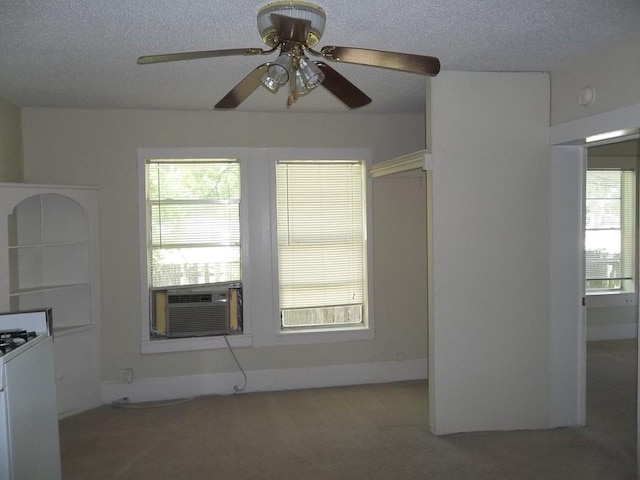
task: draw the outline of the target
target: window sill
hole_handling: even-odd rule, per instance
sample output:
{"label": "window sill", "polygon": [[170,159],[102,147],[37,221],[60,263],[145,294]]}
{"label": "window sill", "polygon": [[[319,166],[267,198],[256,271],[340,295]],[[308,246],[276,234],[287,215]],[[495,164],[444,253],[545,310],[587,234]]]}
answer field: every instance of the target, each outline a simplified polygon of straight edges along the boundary
{"label": "window sill", "polygon": [[358,326],[356,327],[348,327],[325,329],[318,329],[290,330],[282,331],[274,335],[273,340],[273,345],[317,344],[324,343],[333,343],[350,341],[371,340],[375,337],[373,328],[369,327]]}
{"label": "window sill", "polygon": [[[261,341],[255,340],[251,334],[233,335],[226,336],[232,348],[241,347],[287,345],[317,344],[367,340],[371,340],[375,338],[373,327],[363,327],[359,326],[330,329],[283,331]],[[210,337],[200,337],[180,338],[161,340],[142,340],[141,345],[141,351],[142,355],[204,350],[223,349],[228,348],[223,336],[214,336]]]}
{"label": "window sill", "polygon": [[[229,348],[223,336],[214,336],[212,337],[200,337],[180,338],[161,340],[143,340],[141,343],[141,354],[152,354],[176,352]],[[252,346],[252,336],[248,334],[235,335],[228,335],[227,338],[231,347],[248,347]]]}

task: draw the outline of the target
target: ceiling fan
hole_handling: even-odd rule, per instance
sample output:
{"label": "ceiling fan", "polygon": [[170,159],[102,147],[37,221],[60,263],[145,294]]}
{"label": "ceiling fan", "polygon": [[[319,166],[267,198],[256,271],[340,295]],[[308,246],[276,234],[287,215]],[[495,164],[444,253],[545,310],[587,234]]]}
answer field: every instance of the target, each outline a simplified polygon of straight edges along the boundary
{"label": "ceiling fan", "polygon": [[313,49],[319,42],[324,31],[327,16],[321,7],[307,2],[294,0],[284,0],[267,4],[260,8],[257,17],[258,29],[263,41],[271,49],[248,48],[213,50],[141,56],[137,59],[137,64],[148,64],[215,57],[259,55],[267,55],[280,50],[279,56],[272,62],[263,63],[253,70],[214,106],[218,109],[235,109],[261,85],[274,94],[286,84],[288,89],[287,108],[320,84],[350,108],[361,107],[373,101],[369,97],[343,76],[323,61],[311,61],[305,53],[331,61],[371,66],[430,76],[436,76],[440,69],[440,61],[435,57],[350,47],[334,46],[324,46],[318,51]]}

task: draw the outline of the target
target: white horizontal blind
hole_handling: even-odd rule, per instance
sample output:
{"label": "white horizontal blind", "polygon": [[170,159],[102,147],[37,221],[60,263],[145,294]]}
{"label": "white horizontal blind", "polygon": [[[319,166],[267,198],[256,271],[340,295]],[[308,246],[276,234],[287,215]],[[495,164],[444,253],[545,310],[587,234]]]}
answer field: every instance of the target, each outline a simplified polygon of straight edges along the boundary
{"label": "white horizontal blind", "polygon": [[165,160],[147,160],[146,177],[147,203],[147,244],[150,287],[163,287],[200,284],[240,280],[240,174],[239,161],[232,159],[177,159]]}
{"label": "white horizontal blind", "polygon": [[364,163],[359,161],[279,161],[276,167],[277,191],[277,221],[280,310],[320,308],[325,307],[346,307],[348,320],[333,320],[330,322],[361,322],[361,315],[354,319],[354,308],[349,306],[362,306],[365,296],[365,255],[366,249]]}
{"label": "white horizontal blind", "polygon": [[612,169],[604,170],[588,169],[587,174],[586,197],[586,220],[585,243],[586,265],[586,288],[591,291],[600,290],[618,290],[623,288],[625,280],[633,280],[635,249],[634,236],[635,214],[635,173],[631,170]]}

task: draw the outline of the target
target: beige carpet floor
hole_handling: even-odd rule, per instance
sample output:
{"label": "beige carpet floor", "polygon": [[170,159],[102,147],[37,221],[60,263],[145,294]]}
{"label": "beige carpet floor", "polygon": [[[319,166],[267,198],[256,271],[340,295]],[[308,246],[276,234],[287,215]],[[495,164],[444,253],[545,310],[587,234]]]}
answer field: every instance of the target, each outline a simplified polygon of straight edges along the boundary
{"label": "beige carpet floor", "polygon": [[636,342],[593,342],[589,347],[588,376],[588,427],[533,431],[468,433],[437,437],[428,432],[427,381],[281,392],[201,397],[180,404],[156,408],[126,409],[105,406],[62,420],[60,424],[63,480],[176,479],[353,480],[491,479],[626,480],[636,478],[635,428]]}

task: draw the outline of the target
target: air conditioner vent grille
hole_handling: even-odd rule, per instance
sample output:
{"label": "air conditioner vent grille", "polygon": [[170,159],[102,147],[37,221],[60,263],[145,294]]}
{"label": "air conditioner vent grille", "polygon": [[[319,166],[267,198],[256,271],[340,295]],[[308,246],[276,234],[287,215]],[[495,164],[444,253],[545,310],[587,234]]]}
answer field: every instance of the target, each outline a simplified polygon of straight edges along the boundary
{"label": "air conditioner vent grille", "polygon": [[210,303],[212,300],[212,294],[168,294],[168,304],[185,303]]}
{"label": "air conditioner vent grille", "polygon": [[197,309],[190,306],[179,306],[171,307],[167,335],[172,336],[212,335],[229,332],[229,325],[228,310],[225,304],[213,304],[209,306],[200,305]]}

